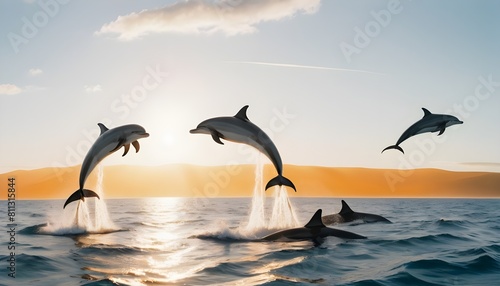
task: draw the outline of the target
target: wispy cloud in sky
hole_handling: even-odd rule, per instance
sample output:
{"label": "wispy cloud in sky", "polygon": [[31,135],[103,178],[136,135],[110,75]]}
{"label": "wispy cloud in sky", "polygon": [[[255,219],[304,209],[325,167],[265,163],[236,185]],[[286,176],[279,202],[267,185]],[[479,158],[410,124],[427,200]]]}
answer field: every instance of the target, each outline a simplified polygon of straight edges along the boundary
{"label": "wispy cloud in sky", "polygon": [[221,32],[227,35],[233,35],[257,32],[256,24],[263,22],[274,21],[293,16],[300,12],[308,14],[316,12],[319,8],[321,0],[283,0],[279,1],[261,0],[223,0],[217,1],[195,0],[179,2],[169,6],[152,10],[147,10],[118,17],[115,21],[106,24],[95,34],[118,34],[118,38],[124,40],[131,40],[152,33],[202,33],[207,34]]}
{"label": "wispy cloud in sky", "polygon": [[337,68],[329,67],[316,66],[304,65],[291,64],[277,63],[264,62],[248,61],[228,61],[228,63],[241,64],[261,65],[278,67],[295,68],[311,69],[324,70],[336,71],[347,72],[351,72],[366,73],[378,75],[384,75],[386,74],[374,72],[362,70],[350,69]]}
{"label": "wispy cloud in sky", "polygon": [[100,84],[96,84],[98,85],[87,86],[89,85],[84,86],[85,91],[88,93],[92,93],[101,92],[102,90],[102,88]]}
{"label": "wispy cloud in sky", "polygon": [[13,84],[0,84],[0,95],[13,95],[18,94],[22,92],[22,89],[19,87]]}
{"label": "wispy cloud in sky", "polygon": [[41,69],[37,68],[32,68],[29,70],[29,74],[32,76],[36,76],[41,74],[44,72]]}

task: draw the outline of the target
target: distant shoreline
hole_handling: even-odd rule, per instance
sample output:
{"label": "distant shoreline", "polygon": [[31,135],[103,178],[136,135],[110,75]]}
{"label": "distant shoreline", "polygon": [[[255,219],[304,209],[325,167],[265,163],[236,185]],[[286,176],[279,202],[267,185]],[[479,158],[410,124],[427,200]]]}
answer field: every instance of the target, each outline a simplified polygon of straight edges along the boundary
{"label": "distant shoreline", "polygon": [[[500,173],[470,171],[450,171],[439,169],[412,169],[408,170],[386,169],[375,169],[360,167],[332,167],[285,165],[283,174],[295,183],[298,191],[288,190],[289,197],[362,198],[493,198],[500,198]],[[103,186],[106,198],[168,197],[251,197],[255,186],[255,165],[206,166],[183,164],[173,164],[158,166],[135,166],[125,165],[103,166]],[[21,170],[0,174],[0,182],[6,182],[9,177],[16,177],[17,199],[23,200],[36,199],[64,199],[77,189],[80,165],[70,167]],[[265,165],[262,177],[263,184],[276,175],[271,165]],[[86,188],[94,189],[97,181],[97,170],[94,170],[86,184]],[[3,191],[7,186],[7,182],[0,189],[2,193],[0,200],[7,199]],[[272,196],[273,189],[266,190],[266,196]]]}

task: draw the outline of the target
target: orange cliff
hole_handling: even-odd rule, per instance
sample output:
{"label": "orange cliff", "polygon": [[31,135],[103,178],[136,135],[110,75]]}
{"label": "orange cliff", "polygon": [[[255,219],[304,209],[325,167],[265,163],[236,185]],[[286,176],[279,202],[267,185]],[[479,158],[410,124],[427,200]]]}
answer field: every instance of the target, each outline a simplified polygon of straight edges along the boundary
{"label": "orange cliff", "polygon": [[[350,168],[284,165],[284,175],[295,183],[298,192],[289,191],[290,196],[303,197],[475,197],[500,197],[500,173],[476,172],[456,172],[434,169],[397,170],[385,169]],[[160,166],[105,166],[103,180],[104,193],[106,198],[127,197],[159,197],[164,196],[187,197],[215,197],[252,196],[255,182],[255,165],[201,166],[182,164]],[[0,188],[0,199],[6,199],[8,178],[15,178],[16,188],[16,199],[65,199],[78,188],[79,166],[60,168],[47,168],[31,170],[22,170],[0,174],[0,182],[5,182]],[[276,173],[271,165],[265,165],[263,179],[264,186]],[[95,190],[97,179],[97,170],[94,170],[84,187]],[[273,190],[269,189],[266,193],[271,194]]]}

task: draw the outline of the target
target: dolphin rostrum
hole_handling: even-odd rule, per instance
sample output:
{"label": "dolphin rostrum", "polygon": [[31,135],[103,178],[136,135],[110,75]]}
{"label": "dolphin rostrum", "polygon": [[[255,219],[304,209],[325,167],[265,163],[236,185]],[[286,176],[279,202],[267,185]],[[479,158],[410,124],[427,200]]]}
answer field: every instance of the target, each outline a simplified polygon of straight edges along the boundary
{"label": "dolphin rostrum", "polygon": [[422,108],[424,114],[423,118],[418,121],[409,127],[400,137],[395,145],[389,146],[382,150],[382,152],[389,149],[396,149],[400,151],[404,154],[403,149],[398,145],[407,139],[415,135],[428,132],[437,132],[439,131],[438,135],[442,135],[447,127],[458,124],[464,123],[454,116],[442,114],[433,114],[428,110],[426,108]]}
{"label": "dolphin rostrum", "polygon": [[282,175],[283,169],[281,157],[276,147],[267,134],[249,120],[246,114],[249,105],[245,105],[235,116],[227,117],[219,117],[208,119],[200,123],[196,129],[189,130],[191,134],[210,134],[215,142],[222,144],[221,138],[230,141],[249,145],[257,149],[269,158],[273,164],[278,174],[278,175],[269,181],[265,187],[266,191],[270,187],[276,185],[284,185],[292,188],[296,191],[294,184],[288,179]]}
{"label": "dolphin rostrum", "polygon": [[344,200],[342,200],[342,208],[340,212],[336,214],[327,215],[322,217],[322,221],[327,225],[344,223],[348,222],[357,221],[357,220],[362,221],[366,223],[377,222],[384,222],[391,223],[389,220],[379,215],[358,212],[354,212]]}
{"label": "dolphin rostrum", "polygon": [[269,235],[263,238],[263,240],[274,241],[279,240],[279,241],[302,240],[313,240],[317,244],[322,241],[322,239],[326,237],[331,236],[347,239],[364,239],[367,237],[350,232],[327,227],[323,223],[321,215],[322,215],[322,210],[318,209],[309,222],[303,227],[296,228],[279,231],[275,233]]}
{"label": "dolphin rostrum", "polygon": [[81,167],[79,181],[79,189],[72,194],[66,201],[63,208],[70,203],[74,201],[80,200],[84,201],[85,197],[100,197],[94,192],[84,188],[84,184],[87,178],[92,171],[104,158],[113,153],[122,147],[124,147],[124,152],[122,156],[125,156],[128,152],[130,148],[130,144],[132,144],[137,152],[139,151],[140,147],[138,139],[148,137],[149,135],[142,126],[134,124],[126,125],[110,129],[101,123],[97,123],[101,131],[100,135],[91,147],[85,157]]}

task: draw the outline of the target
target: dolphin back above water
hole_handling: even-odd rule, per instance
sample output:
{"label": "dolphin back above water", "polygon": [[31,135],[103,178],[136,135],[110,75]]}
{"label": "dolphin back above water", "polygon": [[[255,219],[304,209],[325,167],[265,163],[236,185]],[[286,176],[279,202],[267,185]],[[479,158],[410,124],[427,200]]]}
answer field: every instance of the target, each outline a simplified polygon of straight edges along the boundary
{"label": "dolphin back above water", "polygon": [[266,133],[248,119],[246,112],[249,105],[245,105],[235,116],[227,117],[219,117],[208,119],[200,123],[196,129],[189,130],[191,134],[210,134],[215,142],[222,144],[221,138],[232,142],[247,144],[257,149],[269,158],[273,164],[278,174],[275,178],[271,179],[265,187],[266,191],[270,187],[276,185],[284,185],[292,188],[296,191],[294,184],[282,175],[283,169],[281,157],[275,145]]}
{"label": "dolphin back above water", "polygon": [[383,222],[392,223],[389,220],[379,215],[358,212],[354,212],[344,200],[342,200],[342,208],[340,212],[336,214],[327,215],[322,217],[322,222],[328,225],[344,223],[355,221],[362,221],[366,223],[379,222]]}
{"label": "dolphin back above water", "polygon": [[79,189],[72,194],[66,201],[63,208],[70,203],[74,201],[80,200],[84,201],[85,197],[99,197],[96,193],[88,189],[84,189],[84,185],[86,180],[92,171],[104,158],[113,153],[122,147],[124,147],[124,152],[122,156],[125,156],[128,152],[130,148],[130,144],[132,144],[137,152],[139,151],[140,147],[138,139],[148,137],[149,135],[141,125],[131,124],[118,127],[109,130],[103,123],[97,123],[101,131],[100,135],[91,147],[85,157],[81,167],[79,181]]}
{"label": "dolphin back above water", "polygon": [[332,236],[347,239],[365,239],[365,236],[360,235],[346,231],[330,228],[325,226],[322,220],[322,210],[318,209],[311,219],[304,227],[289,229],[277,232],[269,235],[263,238],[263,240],[274,241],[304,240],[312,240],[316,243],[320,242],[324,237]]}
{"label": "dolphin back above water", "polygon": [[422,108],[424,114],[423,118],[418,121],[409,127],[400,137],[395,145],[389,146],[382,150],[383,152],[389,149],[396,149],[400,151],[404,154],[403,149],[399,146],[402,142],[411,137],[418,134],[429,132],[437,132],[439,131],[438,135],[442,135],[447,127],[458,124],[463,124],[463,121],[461,121],[457,118],[455,116],[442,114],[433,114],[428,110],[426,108]]}

